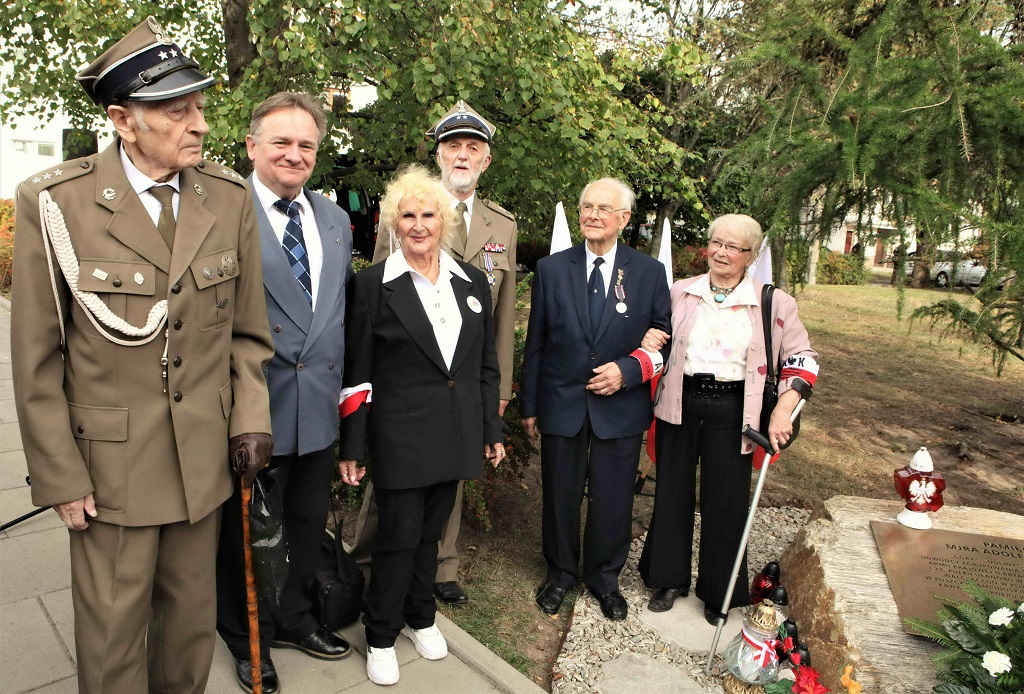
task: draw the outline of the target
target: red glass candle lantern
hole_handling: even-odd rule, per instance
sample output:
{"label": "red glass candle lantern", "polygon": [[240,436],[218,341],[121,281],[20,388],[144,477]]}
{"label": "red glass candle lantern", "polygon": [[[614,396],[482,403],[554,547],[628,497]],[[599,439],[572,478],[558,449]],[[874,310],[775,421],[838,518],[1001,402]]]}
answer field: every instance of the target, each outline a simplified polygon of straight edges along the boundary
{"label": "red glass candle lantern", "polygon": [[926,448],[922,447],[914,455],[909,465],[894,471],[894,484],[896,491],[905,501],[905,507],[897,516],[897,521],[905,526],[917,529],[927,529],[932,527],[932,522],[927,513],[938,511],[943,505],[942,493],[947,485],[942,474],[934,470],[933,462]]}

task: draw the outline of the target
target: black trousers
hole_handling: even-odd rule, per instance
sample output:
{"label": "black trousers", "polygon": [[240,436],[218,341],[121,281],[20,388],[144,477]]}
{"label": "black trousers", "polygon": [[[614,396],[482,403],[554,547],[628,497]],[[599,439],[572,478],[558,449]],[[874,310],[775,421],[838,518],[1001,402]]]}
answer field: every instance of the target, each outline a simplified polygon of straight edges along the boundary
{"label": "black trousers", "polygon": [[[690,588],[697,466],[700,465],[700,510],[702,518],[696,596],[716,611],[721,608],[749,507],[752,454],[740,454],[743,399],[741,391],[708,397],[684,394],[682,424],[674,425],[658,419],[656,429],[657,480],[653,515],[639,565],[641,576],[649,588]],[[730,607],[744,606],[750,604],[745,553]]]}
{"label": "black trousers", "polygon": [[631,542],[633,489],[639,460],[642,434],[617,439],[601,439],[593,435],[587,416],[579,433],[571,437],[543,434],[541,444],[543,499],[542,532],[543,553],[547,566],[547,581],[561,588],[569,589],[577,584],[580,555],[580,516],[584,490],[588,492],[588,510],[584,533],[583,570],[584,583],[596,595],[618,590],[618,576],[625,563]]}
{"label": "black trousers", "polygon": [[433,585],[437,567],[438,540],[453,508],[459,481],[454,480],[411,489],[385,489],[375,487],[378,516],[377,538],[371,553],[371,576],[365,612],[363,618],[367,645],[374,648],[392,648],[400,631],[406,624],[414,629],[424,629],[434,624],[436,607],[433,596]]}
{"label": "black trousers", "polygon": [[[271,464],[283,491],[284,528],[289,560],[287,577],[276,608],[261,602],[259,609],[261,652],[266,654],[273,636],[302,639],[315,631],[319,626],[309,612],[311,606],[306,591],[316,567],[325,530],[330,487],[335,461],[333,445],[323,450],[305,455],[273,456]],[[241,515],[241,492],[237,481],[233,496],[223,505],[223,518],[217,558],[217,630],[235,658],[250,659],[247,619]]]}

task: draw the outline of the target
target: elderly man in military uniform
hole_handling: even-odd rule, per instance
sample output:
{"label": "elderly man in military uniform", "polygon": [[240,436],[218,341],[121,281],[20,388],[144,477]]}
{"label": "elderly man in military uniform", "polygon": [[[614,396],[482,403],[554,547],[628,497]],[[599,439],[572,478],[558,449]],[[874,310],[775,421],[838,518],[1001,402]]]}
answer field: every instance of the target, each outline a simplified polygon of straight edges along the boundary
{"label": "elderly man in military uniform", "polygon": [[250,463],[242,473],[254,476],[271,454],[269,403],[263,368],[273,353],[263,292],[258,230],[251,197],[243,180],[230,170],[202,159],[204,89],[212,83],[150,17],[77,75],[88,96],[106,112],[118,136],[101,154],[64,163],[24,181],[18,192],[12,320],[12,345],[15,397],[35,505],[52,505],[69,530],[79,691],[97,693],[204,692],[215,641],[215,561],[221,505],[233,489],[229,459]]}
{"label": "elderly man in military uniform", "polygon": [[[479,178],[492,161],[490,146],[497,128],[460,99],[426,134],[437,142],[436,161],[456,215],[455,233],[446,249],[452,256],[484,271],[490,285],[500,373],[499,414],[503,415],[512,394],[512,381],[516,292],[516,260],[517,226],[513,215],[490,200],[480,198],[475,194]],[[456,543],[460,527],[463,499],[463,486],[460,482],[453,511],[445,527],[439,544],[438,567],[434,589],[437,600],[454,605],[467,603],[469,597],[457,581],[458,559]],[[370,547],[376,534],[376,508],[372,501],[372,485],[368,487],[356,530],[354,556],[367,571]],[[388,257],[397,247],[395,240],[385,234],[378,235],[373,261],[377,263]]]}

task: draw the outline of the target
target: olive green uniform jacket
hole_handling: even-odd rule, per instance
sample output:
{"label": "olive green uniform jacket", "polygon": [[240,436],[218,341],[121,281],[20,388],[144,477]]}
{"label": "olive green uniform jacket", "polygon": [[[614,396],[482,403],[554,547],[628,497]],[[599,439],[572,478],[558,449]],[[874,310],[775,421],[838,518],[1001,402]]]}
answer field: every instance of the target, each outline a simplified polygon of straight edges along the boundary
{"label": "olive green uniform jacket", "polygon": [[[180,173],[180,200],[173,251],[168,249],[123,171],[117,141],[101,154],[63,163],[24,182],[18,192],[12,310],[12,354],[16,405],[30,476],[33,503],[43,506],[69,502],[93,493],[100,521],[123,526],[141,526],[200,520],[216,509],[232,492],[228,459],[228,437],[251,432],[271,433],[267,387],[262,369],[273,354],[263,291],[259,237],[251,196],[242,178],[209,161]],[[79,289],[95,292],[113,312],[135,326],[142,326],[156,301],[168,299],[168,320],[155,339],[142,346],[119,346],[98,332],[74,298],[55,258],[56,294],[64,320],[67,340],[63,346],[40,224],[39,195],[46,189],[63,212],[79,266]],[[167,380],[162,377],[166,330]]]}

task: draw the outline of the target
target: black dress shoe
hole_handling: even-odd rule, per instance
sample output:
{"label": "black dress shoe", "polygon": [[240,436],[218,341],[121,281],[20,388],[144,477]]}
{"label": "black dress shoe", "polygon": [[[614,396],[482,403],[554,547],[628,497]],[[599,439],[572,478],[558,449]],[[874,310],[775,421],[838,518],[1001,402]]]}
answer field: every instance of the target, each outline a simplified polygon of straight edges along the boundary
{"label": "black dress shoe", "polygon": [[292,648],[302,651],[315,658],[326,660],[336,660],[347,656],[351,650],[348,642],[320,626],[315,632],[301,639],[295,640],[282,637],[273,639],[270,646],[277,648]]}
{"label": "black dress shoe", "polygon": [[536,601],[539,607],[546,613],[550,615],[557,614],[565,598],[566,590],[558,587],[549,582],[545,582],[538,589],[536,596]]}
{"label": "black dress shoe", "polygon": [[664,612],[671,609],[676,599],[680,597],[686,598],[688,594],[688,589],[672,588],[661,588],[656,590],[650,599],[647,607],[650,612]]}
{"label": "black dress shoe", "polygon": [[[262,690],[265,694],[275,694],[280,690],[279,681],[275,666],[269,656],[261,656],[260,663]],[[251,661],[247,659],[235,659],[236,678],[241,689],[251,694],[253,690],[252,681]]]}
{"label": "black dress shoe", "polygon": [[598,601],[602,612],[606,618],[615,621],[620,621],[626,618],[628,611],[628,606],[624,598],[618,590],[605,594],[595,595]]}
{"label": "black dress shoe", "polygon": [[724,625],[728,620],[728,614],[722,615],[716,610],[710,607],[706,606],[704,608],[704,617],[709,624],[717,627],[719,616],[722,616]]}
{"label": "black dress shoe", "polygon": [[463,588],[455,581],[448,581],[446,582],[439,582],[434,584],[434,595],[440,601],[449,605],[462,605],[468,603],[468,596]]}

